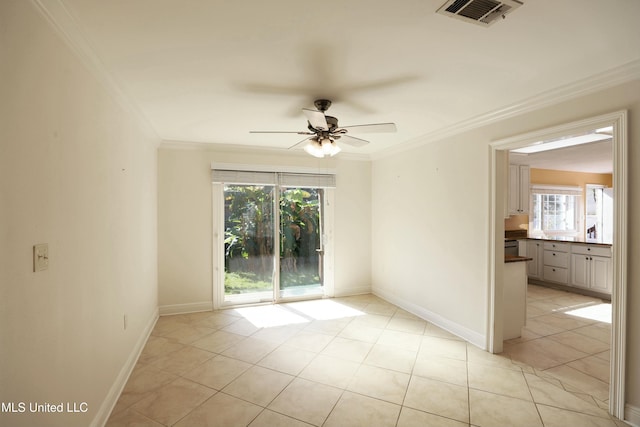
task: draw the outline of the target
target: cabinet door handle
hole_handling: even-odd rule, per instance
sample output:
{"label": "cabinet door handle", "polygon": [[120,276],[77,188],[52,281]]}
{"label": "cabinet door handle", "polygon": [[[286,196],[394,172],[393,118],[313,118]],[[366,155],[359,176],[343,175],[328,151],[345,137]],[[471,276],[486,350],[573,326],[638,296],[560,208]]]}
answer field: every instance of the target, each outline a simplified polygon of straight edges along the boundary
{"label": "cabinet door handle", "polygon": [[591,248],[587,248],[588,251],[591,251]]}
{"label": "cabinet door handle", "polygon": [[552,271],[555,272],[556,270],[557,269],[553,268]]}
{"label": "cabinet door handle", "polygon": [[590,257],[590,261],[591,260],[594,258]]}
{"label": "cabinet door handle", "polygon": [[586,260],[590,260],[589,259],[588,255],[587,257],[585,257]]}
{"label": "cabinet door handle", "polygon": [[551,254],[554,256],[556,256],[556,254],[554,253]]}

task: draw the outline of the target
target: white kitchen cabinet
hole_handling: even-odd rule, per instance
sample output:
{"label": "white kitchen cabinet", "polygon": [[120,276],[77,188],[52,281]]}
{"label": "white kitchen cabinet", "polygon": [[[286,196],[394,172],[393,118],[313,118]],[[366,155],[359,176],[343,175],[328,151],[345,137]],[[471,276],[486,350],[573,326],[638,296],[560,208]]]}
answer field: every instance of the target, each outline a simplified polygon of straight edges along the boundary
{"label": "white kitchen cabinet", "polygon": [[566,285],[568,282],[568,268],[549,266],[545,265],[543,268],[543,275],[545,281],[557,283]]}
{"label": "white kitchen cabinet", "polygon": [[549,240],[528,239],[525,246],[526,252],[521,254],[533,259],[527,263],[527,272],[528,278],[541,283],[548,282],[586,290],[602,294],[611,295],[613,279],[612,252],[611,246],[595,244],[566,242]]}
{"label": "white kitchen cabinet", "polygon": [[612,263],[611,258],[595,256],[590,257],[591,266],[590,273],[591,273],[590,280],[590,288],[595,291],[611,294],[612,290]]}
{"label": "white kitchen cabinet", "polygon": [[574,244],[572,245],[571,262],[571,277],[570,284],[573,286],[591,290],[603,293],[610,294],[612,289],[612,272],[611,247],[604,247]]}
{"label": "white kitchen cabinet", "polygon": [[568,268],[568,253],[564,252],[560,252],[553,250],[545,250],[543,260],[545,266],[550,266],[557,267]]}
{"label": "white kitchen cabinet", "polygon": [[571,254],[571,285],[577,287],[588,289],[590,287],[589,284],[590,270],[589,256],[580,254]]}
{"label": "white kitchen cabinet", "polygon": [[529,204],[530,170],[528,165],[515,165],[511,164],[509,167],[509,196],[508,200],[509,212],[510,215],[520,215],[529,213]]}
{"label": "white kitchen cabinet", "polygon": [[571,243],[554,241],[545,241],[544,240],[543,245],[544,250],[548,250],[552,251],[563,252],[565,253],[570,251]]}
{"label": "white kitchen cabinet", "polygon": [[569,264],[569,255],[570,245],[571,244],[545,241],[543,244],[543,261],[544,265],[543,270],[543,276],[544,280],[557,283],[566,284],[568,283],[569,273],[568,274]]}
{"label": "white kitchen cabinet", "polygon": [[526,247],[526,256],[532,259],[527,262],[527,271],[528,277],[536,279],[542,279],[543,275],[543,245],[542,241],[536,240],[527,240]]}

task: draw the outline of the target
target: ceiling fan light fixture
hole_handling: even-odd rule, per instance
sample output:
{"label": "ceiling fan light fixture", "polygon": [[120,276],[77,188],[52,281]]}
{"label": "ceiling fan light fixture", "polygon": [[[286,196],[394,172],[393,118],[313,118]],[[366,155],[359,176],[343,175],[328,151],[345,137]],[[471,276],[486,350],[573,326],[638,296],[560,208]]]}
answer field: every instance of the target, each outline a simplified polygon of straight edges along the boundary
{"label": "ceiling fan light fixture", "polygon": [[325,154],[324,153],[321,144],[315,139],[309,139],[309,143],[304,146],[304,150],[309,154],[312,156],[319,158],[323,158]]}
{"label": "ceiling fan light fixture", "polygon": [[333,156],[339,153],[341,149],[334,141],[328,138],[323,138],[320,142],[317,138],[313,138],[309,140],[308,145],[305,145],[304,150],[309,154],[313,156],[318,158],[322,158],[326,156]]}
{"label": "ceiling fan light fixture", "polygon": [[333,156],[337,154],[341,151],[340,147],[332,140],[328,138],[326,138],[322,140],[322,150],[324,155],[327,156],[325,155]]}

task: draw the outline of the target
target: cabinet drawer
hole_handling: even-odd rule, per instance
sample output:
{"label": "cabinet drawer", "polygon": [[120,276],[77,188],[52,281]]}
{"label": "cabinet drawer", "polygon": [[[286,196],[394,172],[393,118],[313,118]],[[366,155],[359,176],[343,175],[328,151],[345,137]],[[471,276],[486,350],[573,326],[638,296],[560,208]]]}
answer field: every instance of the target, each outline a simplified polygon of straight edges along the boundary
{"label": "cabinet drawer", "polygon": [[572,253],[578,254],[598,256],[607,257],[611,257],[611,247],[590,245],[585,245],[573,244],[571,249]]}
{"label": "cabinet drawer", "polygon": [[560,283],[564,283],[564,284],[568,283],[568,269],[566,268],[555,267],[544,265],[544,280]]}
{"label": "cabinet drawer", "polygon": [[569,252],[570,247],[570,243],[562,243],[545,241],[544,244],[544,249],[546,250],[550,250],[560,252]]}
{"label": "cabinet drawer", "polygon": [[568,268],[568,253],[564,252],[560,252],[545,250],[544,253],[544,266],[552,266],[557,267]]}

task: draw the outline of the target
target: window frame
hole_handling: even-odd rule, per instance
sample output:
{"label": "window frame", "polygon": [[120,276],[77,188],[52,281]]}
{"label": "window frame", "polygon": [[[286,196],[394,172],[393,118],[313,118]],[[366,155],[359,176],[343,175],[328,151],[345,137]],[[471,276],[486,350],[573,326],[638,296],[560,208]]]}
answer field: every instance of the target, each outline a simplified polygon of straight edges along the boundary
{"label": "window frame", "polygon": [[[529,210],[529,235],[532,237],[559,237],[574,238],[580,236],[582,232],[583,210],[583,191],[582,187],[558,186],[532,185],[531,188],[529,200],[530,205]],[[574,197],[573,210],[573,229],[555,229],[545,228],[545,224],[549,222],[545,220],[545,211],[543,205],[545,196],[559,196]],[[540,202],[536,208],[535,198],[540,196]],[[539,211],[540,218],[537,222],[536,218]],[[539,221],[539,228],[535,227]]]}

